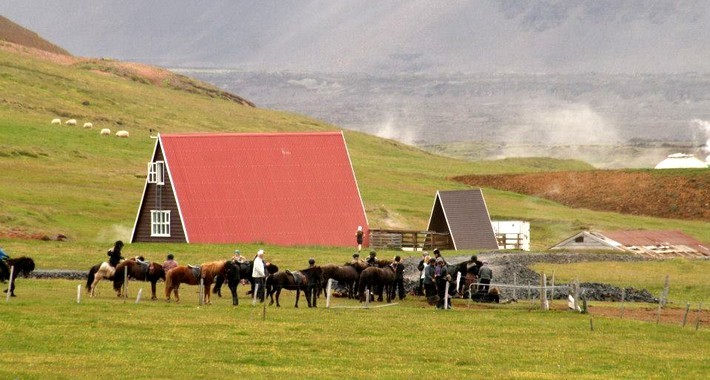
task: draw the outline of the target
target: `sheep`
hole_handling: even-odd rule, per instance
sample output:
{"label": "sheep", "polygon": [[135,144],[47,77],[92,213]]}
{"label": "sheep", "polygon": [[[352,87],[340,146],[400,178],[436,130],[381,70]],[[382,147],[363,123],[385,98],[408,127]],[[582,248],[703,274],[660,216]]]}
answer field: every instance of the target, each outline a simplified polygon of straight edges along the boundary
{"label": "sheep", "polygon": [[70,119],[65,122],[65,125],[68,125],[75,126],[77,123],[76,119]]}
{"label": "sheep", "polygon": [[51,121],[52,126],[53,125],[61,125],[61,120],[58,118],[56,118]]}
{"label": "sheep", "polygon": [[105,128],[100,131],[100,135],[110,135],[111,133],[110,129],[106,128]]}
{"label": "sheep", "polygon": [[116,132],[116,136],[118,137],[127,138],[129,137],[129,132],[124,130],[123,130]]}
{"label": "sheep", "polygon": [[89,122],[85,122],[87,123],[84,123],[83,128],[93,128],[93,124]]}

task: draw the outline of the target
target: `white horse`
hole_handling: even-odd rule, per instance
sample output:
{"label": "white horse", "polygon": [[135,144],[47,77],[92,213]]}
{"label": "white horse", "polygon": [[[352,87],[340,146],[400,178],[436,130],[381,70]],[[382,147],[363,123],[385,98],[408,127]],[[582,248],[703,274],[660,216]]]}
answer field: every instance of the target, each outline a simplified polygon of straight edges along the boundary
{"label": "white horse", "polygon": [[94,266],[90,269],[87,280],[87,292],[89,292],[90,296],[94,298],[96,286],[102,279],[112,280],[114,276],[115,272],[115,268],[111,266],[108,262],[103,262]]}

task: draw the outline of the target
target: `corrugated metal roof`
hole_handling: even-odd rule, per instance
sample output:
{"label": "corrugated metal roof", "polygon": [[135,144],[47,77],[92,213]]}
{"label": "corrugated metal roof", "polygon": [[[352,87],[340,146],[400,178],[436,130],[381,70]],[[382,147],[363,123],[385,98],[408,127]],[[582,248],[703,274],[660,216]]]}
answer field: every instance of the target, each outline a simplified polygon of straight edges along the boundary
{"label": "corrugated metal roof", "polygon": [[613,240],[626,246],[632,246],[671,245],[700,245],[700,242],[680,231],[671,230],[661,231],[635,230],[625,230],[623,231],[603,231],[601,234]]}
{"label": "corrugated metal roof", "polygon": [[160,135],[159,140],[166,158],[166,166],[174,187],[189,243],[209,243],[260,242],[281,245],[355,246],[355,232],[358,226],[368,227],[365,212],[342,132],[324,132],[320,133],[220,134],[188,134]]}
{"label": "corrugated metal roof", "polygon": [[438,191],[436,196],[428,229],[440,232],[437,228],[443,224],[442,218],[444,219],[450,233],[456,249],[498,249],[498,245],[484,198],[481,189],[469,189],[471,190]]}

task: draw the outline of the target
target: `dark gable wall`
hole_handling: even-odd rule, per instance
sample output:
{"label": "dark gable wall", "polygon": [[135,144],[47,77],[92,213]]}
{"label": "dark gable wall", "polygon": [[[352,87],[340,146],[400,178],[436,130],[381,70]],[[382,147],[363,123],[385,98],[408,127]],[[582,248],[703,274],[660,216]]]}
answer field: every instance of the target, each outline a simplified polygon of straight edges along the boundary
{"label": "dark gable wall", "polygon": [[[173,193],[171,181],[166,168],[165,177],[165,184],[161,186],[154,184],[148,184],[141,204],[137,223],[137,227],[134,233],[133,242],[186,242],[185,234],[181,222],[176,200],[175,194]],[[157,205],[158,201],[163,206],[159,209],[171,211],[171,237],[151,237],[151,221],[150,210],[158,209]],[[159,145],[152,162],[159,161],[164,161],[162,148]]]}

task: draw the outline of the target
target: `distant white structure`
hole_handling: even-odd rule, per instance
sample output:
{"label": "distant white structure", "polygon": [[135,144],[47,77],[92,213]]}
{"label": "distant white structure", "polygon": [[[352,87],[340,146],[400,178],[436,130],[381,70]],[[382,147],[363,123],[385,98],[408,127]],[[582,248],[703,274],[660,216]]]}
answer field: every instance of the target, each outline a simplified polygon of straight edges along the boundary
{"label": "distant white structure", "polygon": [[530,250],[530,226],[529,222],[523,221],[491,221],[492,226],[500,249],[508,249],[528,251]]}
{"label": "distant white structure", "polygon": [[708,163],[702,161],[696,158],[692,154],[676,153],[670,155],[665,159],[655,166],[655,169],[666,169],[689,168],[708,168]]}

